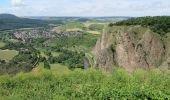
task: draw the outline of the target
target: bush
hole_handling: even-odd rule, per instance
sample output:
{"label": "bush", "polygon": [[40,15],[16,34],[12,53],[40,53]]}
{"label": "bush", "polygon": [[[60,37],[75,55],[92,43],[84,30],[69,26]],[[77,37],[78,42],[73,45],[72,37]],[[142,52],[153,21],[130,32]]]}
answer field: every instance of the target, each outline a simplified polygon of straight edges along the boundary
{"label": "bush", "polygon": [[46,69],[50,69],[51,68],[49,62],[48,61],[44,61],[44,68]]}

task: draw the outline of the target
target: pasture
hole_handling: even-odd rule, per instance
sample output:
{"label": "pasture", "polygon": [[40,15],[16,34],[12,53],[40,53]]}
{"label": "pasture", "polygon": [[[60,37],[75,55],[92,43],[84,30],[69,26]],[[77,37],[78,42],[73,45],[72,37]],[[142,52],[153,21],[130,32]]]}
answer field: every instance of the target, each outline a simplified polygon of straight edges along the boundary
{"label": "pasture", "polygon": [[11,60],[12,58],[13,60],[13,56],[14,58],[17,54],[18,56],[18,51],[14,50],[0,50],[0,59],[3,60],[7,61],[7,62]]}
{"label": "pasture", "polygon": [[5,43],[4,42],[0,42],[0,48],[4,47],[5,45]]}

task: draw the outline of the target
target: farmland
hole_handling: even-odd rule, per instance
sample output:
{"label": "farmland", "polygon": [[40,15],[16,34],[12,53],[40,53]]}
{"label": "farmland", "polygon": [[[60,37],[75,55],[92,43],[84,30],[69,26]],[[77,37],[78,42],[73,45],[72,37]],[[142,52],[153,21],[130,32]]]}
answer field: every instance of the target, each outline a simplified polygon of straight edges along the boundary
{"label": "farmland", "polygon": [[18,51],[12,50],[0,50],[0,58],[1,60],[10,61],[12,58],[13,60],[13,56],[14,58],[18,53]]}
{"label": "farmland", "polygon": [[5,43],[1,42],[0,43],[0,48],[5,46]]}

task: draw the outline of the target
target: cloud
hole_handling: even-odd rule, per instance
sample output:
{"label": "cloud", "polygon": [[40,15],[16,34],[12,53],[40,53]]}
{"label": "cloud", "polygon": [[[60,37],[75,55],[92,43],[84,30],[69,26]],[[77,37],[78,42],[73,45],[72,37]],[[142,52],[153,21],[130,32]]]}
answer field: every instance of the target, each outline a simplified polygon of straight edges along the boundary
{"label": "cloud", "polygon": [[17,7],[21,6],[25,6],[24,1],[22,0],[10,0],[12,6],[16,6]]}
{"label": "cloud", "polygon": [[170,4],[169,0],[10,0],[10,2],[12,6],[4,8],[1,8],[0,6],[0,13],[3,12],[12,13],[21,16],[146,16],[165,15],[170,15]]}

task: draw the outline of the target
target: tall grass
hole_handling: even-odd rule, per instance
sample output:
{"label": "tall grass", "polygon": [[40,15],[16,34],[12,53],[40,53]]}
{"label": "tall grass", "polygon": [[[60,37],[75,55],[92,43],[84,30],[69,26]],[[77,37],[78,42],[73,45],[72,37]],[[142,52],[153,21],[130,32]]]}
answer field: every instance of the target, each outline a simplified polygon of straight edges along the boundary
{"label": "tall grass", "polygon": [[128,73],[122,69],[114,69],[112,73],[110,74],[95,70],[91,69],[87,70],[77,70],[64,73],[60,74],[53,73],[50,71],[45,70],[41,70],[41,72],[34,72],[23,74],[25,73],[20,73],[13,77],[6,75],[0,77],[0,96],[2,100],[58,100],[128,100],[145,100],[149,99],[162,100],[166,100],[170,99],[170,71],[161,72],[161,71],[157,69],[153,69],[148,71],[140,70],[140,69],[132,73]]}

